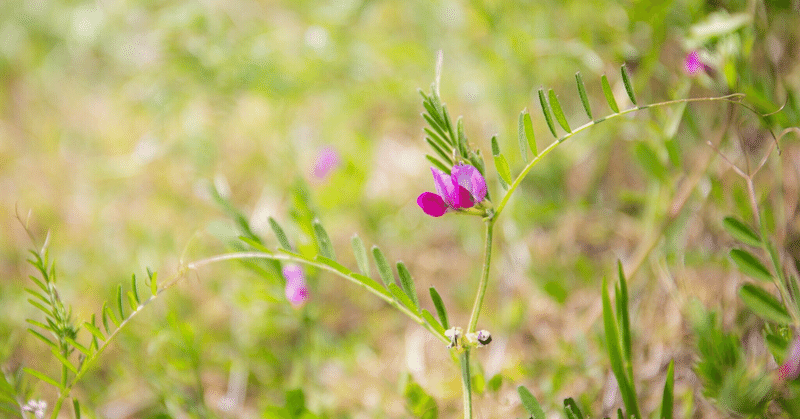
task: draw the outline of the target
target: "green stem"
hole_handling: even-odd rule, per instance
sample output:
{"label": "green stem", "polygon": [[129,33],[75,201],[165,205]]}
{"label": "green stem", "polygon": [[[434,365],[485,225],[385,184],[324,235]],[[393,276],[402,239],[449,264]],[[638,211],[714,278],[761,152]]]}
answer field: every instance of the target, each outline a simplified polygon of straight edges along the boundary
{"label": "green stem", "polygon": [[471,385],[471,381],[469,357],[469,349],[465,349],[460,355],[462,386],[464,410],[464,419],[472,419],[472,408]]}
{"label": "green stem", "polygon": [[483,268],[478,290],[472,311],[468,328],[466,333],[471,333],[475,332],[483,301],[487,287],[492,253],[493,227],[496,217],[485,220],[486,227],[484,257]]}
{"label": "green stem", "polygon": [[495,219],[502,211],[513,193],[525,178],[527,174],[542,158],[548,154],[561,143],[581,132],[601,122],[645,109],[683,103],[709,101],[716,101],[720,100],[734,103],[738,103],[745,95],[739,93],[719,97],[703,98],[683,99],[656,103],[632,108],[601,118],[591,121],[579,127],[559,138],[548,146],[529,162],[512,183],[504,196],[497,206],[495,213]]}

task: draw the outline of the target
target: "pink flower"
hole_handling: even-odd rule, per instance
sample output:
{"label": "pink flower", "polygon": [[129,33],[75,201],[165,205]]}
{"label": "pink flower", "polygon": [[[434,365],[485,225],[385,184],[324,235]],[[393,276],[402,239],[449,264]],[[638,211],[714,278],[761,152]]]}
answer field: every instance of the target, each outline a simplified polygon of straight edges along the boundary
{"label": "pink flower", "polygon": [[462,164],[453,166],[451,176],[431,166],[437,194],[430,192],[424,192],[417,199],[418,204],[426,214],[435,217],[439,217],[451,209],[472,208],[475,204],[484,200],[487,190],[485,179],[475,167],[468,165]]}
{"label": "pink flower", "polygon": [[312,173],[314,177],[320,180],[324,178],[334,169],[338,166],[340,158],[337,152],[332,147],[324,147],[319,152],[315,160]]}
{"label": "pink flower", "polygon": [[308,290],[305,281],[304,275],[300,267],[296,265],[285,265],[282,270],[283,275],[286,280],[285,292],[287,300],[296,307],[301,306],[308,298]]}
{"label": "pink flower", "polygon": [[700,61],[698,51],[691,51],[686,57],[684,61],[684,69],[687,74],[691,76],[695,75],[705,68],[705,65]]}
{"label": "pink flower", "polygon": [[783,364],[778,369],[778,374],[781,380],[788,381],[793,380],[800,375],[800,337],[795,337],[790,345],[790,350],[788,355],[785,359]]}

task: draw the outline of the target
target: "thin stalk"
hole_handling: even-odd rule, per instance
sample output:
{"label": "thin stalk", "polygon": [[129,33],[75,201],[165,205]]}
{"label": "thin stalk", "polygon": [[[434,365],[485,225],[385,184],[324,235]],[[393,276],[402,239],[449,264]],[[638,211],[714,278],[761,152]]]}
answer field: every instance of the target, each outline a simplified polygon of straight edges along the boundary
{"label": "thin stalk", "polygon": [[469,357],[469,349],[465,349],[460,355],[462,386],[464,410],[464,419],[472,419],[472,408],[471,385],[471,381]]}
{"label": "thin stalk", "polygon": [[485,221],[486,225],[485,242],[483,269],[471,315],[467,333],[471,333],[475,332],[483,301],[487,287],[492,253],[493,227],[496,218],[490,218]]}
{"label": "thin stalk", "polygon": [[501,213],[513,193],[533,167],[561,143],[581,132],[603,121],[620,117],[624,115],[649,108],[665,106],[673,104],[694,102],[715,101],[719,100],[734,103],[739,103],[744,96],[743,94],[732,94],[726,96],[706,98],[683,99],[656,103],[632,108],[601,118],[589,122],[577,128],[556,140],[539,153],[540,154],[531,160],[514,180],[505,195],[499,203],[495,211],[495,217]]}

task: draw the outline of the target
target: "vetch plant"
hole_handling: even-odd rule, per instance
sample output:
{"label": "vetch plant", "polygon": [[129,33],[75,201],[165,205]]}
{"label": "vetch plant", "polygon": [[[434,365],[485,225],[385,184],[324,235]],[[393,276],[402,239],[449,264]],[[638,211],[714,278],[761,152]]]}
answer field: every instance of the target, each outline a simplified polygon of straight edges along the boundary
{"label": "vetch plant", "polygon": [[[283,227],[271,216],[268,222],[278,244],[273,246],[253,231],[246,217],[216,191],[212,191],[213,196],[235,221],[240,231],[238,246],[242,250],[184,263],[174,277],[159,283],[156,274],[148,270],[144,283],[148,296],[140,291],[140,282],[133,275],[129,292],[119,286],[113,303],[104,305],[97,315],[86,321],[75,321],[69,309],[59,298],[55,285],[55,269],[47,257],[47,243],[33,253],[32,265],[38,270],[40,278],[31,277],[37,288],[29,290],[32,304],[42,311],[46,322],[31,320],[33,334],[52,349],[52,354],[62,366],[61,376],[55,379],[35,369],[25,368],[30,375],[53,386],[58,395],[49,417],[57,418],[64,402],[69,400],[75,417],[80,417],[80,404],[72,395],[72,391],[122,328],[146,306],[187,274],[219,262],[266,260],[284,277],[286,299],[297,308],[314,303],[301,266],[315,268],[348,281],[374,295],[431,333],[458,360],[463,396],[463,418],[473,418],[472,351],[492,343],[491,331],[478,329],[485,296],[493,274],[492,267],[494,228],[512,197],[530,171],[563,142],[597,124],[650,108],[704,101],[740,102],[742,95],[686,99],[639,105],[626,66],[621,67],[620,76],[632,108],[620,109],[607,76],[602,76],[600,83],[611,114],[595,119],[580,72],[575,75],[577,91],[588,121],[574,128],[567,118],[554,91],[539,89],[538,97],[543,117],[554,140],[540,151],[535,137],[531,115],[526,108],[518,117],[518,137],[519,153],[524,166],[513,172],[495,137],[490,139],[493,164],[501,187],[493,201],[487,182],[487,170],[483,155],[467,138],[462,118],[453,121],[439,94],[440,62],[430,93],[420,91],[426,123],[425,140],[433,152],[426,157],[430,163],[436,192],[421,192],[416,203],[429,216],[440,217],[447,213],[479,216],[483,232],[483,261],[468,322],[465,326],[450,324],[445,302],[433,286],[428,291],[437,316],[422,306],[412,274],[402,261],[395,262],[396,276],[388,259],[379,247],[374,246],[369,250],[356,234],[351,242],[357,266],[354,270],[338,262],[333,243],[319,219],[313,217],[305,198],[297,199],[304,215],[301,228],[313,238],[313,249],[293,247]],[[612,312],[607,289],[603,295],[603,317],[612,369],[620,386],[625,408],[620,417],[641,417],[633,384],[631,348],[625,280],[620,266],[616,313]],[[335,164],[330,156],[323,155],[313,172],[320,177]],[[520,395],[531,414],[538,419],[542,417],[530,400],[529,394],[521,390]],[[671,405],[672,377],[670,373],[664,392],[664,403]],[[566,402],[568,417],[581,417],[575,401]],[[372,275],[373,262],[377,272],[376,279]],[[19,406],[21,415],[28,411]],[[671,411],[662,417],[671,417]]]}

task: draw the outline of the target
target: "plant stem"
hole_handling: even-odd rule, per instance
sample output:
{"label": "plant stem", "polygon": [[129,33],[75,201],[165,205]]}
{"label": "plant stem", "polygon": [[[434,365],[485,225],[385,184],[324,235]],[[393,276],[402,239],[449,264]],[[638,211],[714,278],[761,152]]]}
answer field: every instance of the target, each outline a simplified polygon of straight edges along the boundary
{"label": "plant stem", "polygon": [[469,357],[469,350],[467,347],[460,355],[462,386],[464,410],[464,419],[472,419],[472,408],[471,385],[471,381]]}
{"label": "plant stem", "polygon": [[482,304],[485,294],[488,282],[492,252],[493,226],[496,218],[491,218],[485,221],[486,225],[484,256],[483,268],[478,290],[472,311],[468,328],[466,333],[471,333],[475,332]]}

